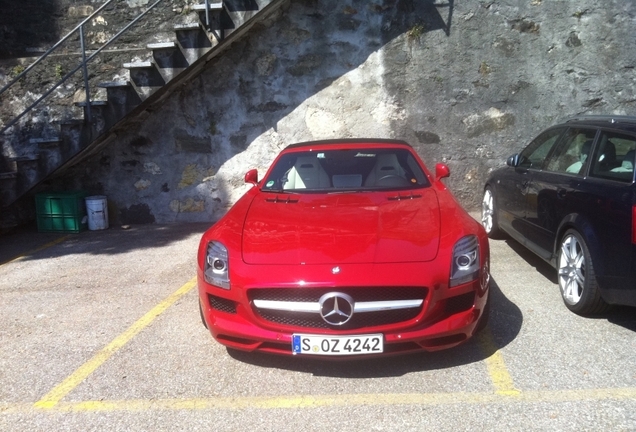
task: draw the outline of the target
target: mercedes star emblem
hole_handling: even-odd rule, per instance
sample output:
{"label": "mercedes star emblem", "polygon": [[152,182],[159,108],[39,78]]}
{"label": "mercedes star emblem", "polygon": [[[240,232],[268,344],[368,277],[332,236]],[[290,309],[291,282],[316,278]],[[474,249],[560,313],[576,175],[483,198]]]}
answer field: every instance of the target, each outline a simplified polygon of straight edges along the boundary
{"label": "mercedes star emblem", "polygon": [[339,326],[344,324],[350,320],[354,311],[354,305],[355,303],[352,297],[346,294],[338,292],[331,292],[323,295],[319,300],[320,310],[320,314],[324,321],[330,325]]}

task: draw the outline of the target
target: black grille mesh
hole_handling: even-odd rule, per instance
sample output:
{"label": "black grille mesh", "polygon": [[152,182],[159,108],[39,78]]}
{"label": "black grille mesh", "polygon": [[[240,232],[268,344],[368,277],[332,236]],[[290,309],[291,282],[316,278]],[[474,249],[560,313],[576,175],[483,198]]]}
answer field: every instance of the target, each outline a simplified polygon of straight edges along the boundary
{"label": "black grille mesh", "polygon": [[447,300],[446,307],[446,313],[450,315],[451,314],[462,312],[468,310],[473,307],[475,300],[475,292],[470,292],[458,296],[452,297]]}
{"label": "black grille mesh", "polygon": [[235,302],[219,297],[208,294],[209,301],[210,305],[213,309],[218,310],[223,312],[235,314],[236,312],[236,306]]}
{"label": "black grille mesh", "polygon": [[345,324],[338,326],[333,326],[326,323],[319,314],[297,313],[284,311],[258,310],[257,312],[260,317],[266,320],[280,324],[301,327],[327,329],[325,328],[348,330],[366,327],[372,327],[398,323],[410,320],[414,318],[420,313],[421,307],[416,308],[374,312],[357,313]]}

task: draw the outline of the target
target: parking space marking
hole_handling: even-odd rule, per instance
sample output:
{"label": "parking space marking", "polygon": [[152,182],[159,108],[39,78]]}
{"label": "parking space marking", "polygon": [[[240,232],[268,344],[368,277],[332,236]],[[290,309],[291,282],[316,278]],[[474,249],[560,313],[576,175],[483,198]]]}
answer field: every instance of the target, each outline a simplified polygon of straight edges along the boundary
{"label": "parking space marking", "polygon": [[27,256],[32,255],[43,250],[60,243],[64,241],[70,237],[70,235],[66,235],[56,239],[41,246],[37,248],[5,261],[4,262],[0,262],[0,266],[23,259]]}
{"label": "parking space marking", "polygon": [[478,341],[484,353],[494,353],[485,359],[487,369],[495,389],[495,393],[500,395],[515,396],[519,395],[520,391],[514,387],[513,381],[504,362],[503,357],[499,349],[495,343],[489,325],[478,336]]}
{"label": "parking space marking", "polygon": [[488,327],[476,337],[484,353],[492,353],[484,360],[495,391],[474,393],[408,393],[328,395],[227,397],[172,399],[97,400],[66,402],[62,400],[87,377],[172,305],[196,286],[196,277],[193,278],[138,320],[119,336],[38,401],[34,403],[0,403],[0,414],[32,414],[40,411],[55,412],[130,412],[153,411],[184,411],[262,409],[301,409],[325,407],[413,405],[425,406],[526,403],[557,403],[607,400],[636,402],[636,388],[575,389],[571,390],[521,391],[514,387],[514,383],[506,367],[502,356]]}
{"label": "parking space marking", "polygon": [[34,404],[34,407],[44,409],[52,409],[69,393],[127,343],[140,332],[149,325],[160,315],[173,304],[196,286],[196,277],[193,278],[134,323],[128,329],[76,370],[76,371],[55,387],[40,400]]}
{"label": "parking space marking", "polygon": [[[430,393],[416,394],[412,393],[325,395],[254,397],[228,397],[171,399],[60,402],[50,408],[46,408],[46,412],[69,412],[82,413],[115,412],[176,411],[234,410],[253,409],[305,409],[325,407],[380,406],[408,405],[423,406],[504,404],[519,404],[562,403],[586,401],[631,401],[636,403],[636,388],[607,388],[601,389],[548,390],[544,391],[523,391],[515,395],[496,393]],[[0,414],[32,414],[40,411],[30,404],[17,403],[13,404],[0,404]]]}

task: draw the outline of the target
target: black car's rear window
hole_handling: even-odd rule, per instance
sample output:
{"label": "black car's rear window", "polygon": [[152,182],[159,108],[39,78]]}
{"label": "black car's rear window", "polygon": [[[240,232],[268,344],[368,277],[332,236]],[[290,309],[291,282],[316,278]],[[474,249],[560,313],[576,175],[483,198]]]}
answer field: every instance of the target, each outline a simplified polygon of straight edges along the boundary
{"label": "black car's rear window", "polygon": [[348,149],[344,150],[309,151],[283,154],[272,168],[269,175],[263,182],[262,191],[294,191],[298,192],[309,191],[355,191],[389,189],[413,189],[429,186],[428,179],[412,154],[406,149]]}

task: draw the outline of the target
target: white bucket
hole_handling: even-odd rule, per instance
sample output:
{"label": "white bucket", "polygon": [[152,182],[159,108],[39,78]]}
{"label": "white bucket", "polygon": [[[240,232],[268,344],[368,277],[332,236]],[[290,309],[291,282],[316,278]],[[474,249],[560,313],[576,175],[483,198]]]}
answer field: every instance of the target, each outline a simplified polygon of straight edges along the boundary
{"label": "white bucket", "polygon": [[99,195],[97,196],[90,196],[85,198],[88,218],[88,226],[89,230],[100,230],[108,228],[108,220],[107,197]]}

